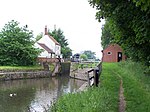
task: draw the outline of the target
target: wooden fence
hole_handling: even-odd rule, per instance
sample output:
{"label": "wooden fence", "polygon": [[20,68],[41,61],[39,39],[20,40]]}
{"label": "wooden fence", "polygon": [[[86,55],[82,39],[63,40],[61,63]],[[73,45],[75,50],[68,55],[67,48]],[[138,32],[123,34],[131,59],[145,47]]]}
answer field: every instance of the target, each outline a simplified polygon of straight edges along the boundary
{"label": "wooden fence", "polygon": [[[86,72],[87,74],[87,76],[88,86],[92,86],[93,85],[97,87],[98,87],[99,82],[99,78],[102,71],[102,62],[100,62],[100,63],[97,67]],[[93,72],[93,76],[91,78],[89,75],[90,72]]]}
{"label": "wooden fence", "polygon": [[[97,87],[99,83],[100,77],[100,75],[102,71],[102,62],[100,62],[95,68],[91,69],[92,66],[91,65],[89,69],[89,65],[88,67],[89,63],[71,63],[73,64],[71,65],[75,67],[72,67],[71,66],[70,77],[71,78],[72,78],[80,80],[86,81],[88,82],[88,86],[96,85],[95,86]],[[79,68],[79,64],[81,65],[83,64],[84,66],[85,67],[81,66]],[[93,71],[93,75],[92,73]]]}

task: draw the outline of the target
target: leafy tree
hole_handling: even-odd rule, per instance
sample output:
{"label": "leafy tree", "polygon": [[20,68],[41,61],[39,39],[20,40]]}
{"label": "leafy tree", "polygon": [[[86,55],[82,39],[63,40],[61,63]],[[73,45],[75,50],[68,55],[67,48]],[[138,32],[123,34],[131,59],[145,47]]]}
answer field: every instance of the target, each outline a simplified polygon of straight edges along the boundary
{"label": "leafy tree", "polygon": [[149,7],[150,9],[150,0],[131,0],[135,3],[136,3],[137,8],[138,7],[141,7],[141,10],[146,10],[144,11],[148,10]]}
{"label": "leafy tree", "polygon": [[72,56],[72,50],[67,46],[69,45],[67,41],[67,38],[66,40],[62,30],[60,29],[56,30],[58,29],[54,29],[51,33],[49,30],[48,34],[49,32],[49,35],[53,36],[57,41],[58,42],[60,43],[61,47],[61,53],[62,53],[64,58],[70,58],[71,54]]}
{"label": "leafy tree", "polygon": [[95,54],[96,53],[89,50],[87,50],[82,53],[82,54],[86,55],[88,59],[96,59]]}
{"label": "leafy tree", "polygon": [[42,32],[36,36],[35,42],[36,42],[42,38],[43,34]]}
{"label": "leafy tree", "polygon": [[80,55],[80,59],[82,59],[86,61],[88,59],[87,56],[88,55],[82,54]]}
{"label": "leafy tree", "polygon": [[101,18],[105,18],[108,22],[111,29],[111,34],[112,34],[114,38],[113,40],[124,48],[125,52],[131,59],[135,61],[139,61],[143,62],[147,65],[149,66],[150,64],[149,62],[150,58],[150,50],[147,49],[150,48],[150,40],[149,42],[150,34],[150,19],[149,17],[150,13],[150,9],[149,0],[132,0],[134,1],[126,0],[89,0],[89,2],[92,6],[97,8],[98,12],[96,14],[96,18],[100,21]]}
{"label": "leafy tree", "polygon": [[33,47],[34,43],[32,39],[33,37],[33,36],[32,32],[27,29],[27,25],[23,27],[19,27],[19,23],[17,21],[11,20],[13,21],[8,22],[4,27],[0,33],[0,65],[22,65],[20,66],[34,65],[36,61],[38,55],[40,51],[40,50]]}
{"label": "leafy tree", "polygon": [[105,24],[102,28],[102,32],[101,41],[102,39],[101,44],[104,50],[110,43],[113,43],[114,38],[111,32],[111,27],[110,29],[109,23],[107,20]]}

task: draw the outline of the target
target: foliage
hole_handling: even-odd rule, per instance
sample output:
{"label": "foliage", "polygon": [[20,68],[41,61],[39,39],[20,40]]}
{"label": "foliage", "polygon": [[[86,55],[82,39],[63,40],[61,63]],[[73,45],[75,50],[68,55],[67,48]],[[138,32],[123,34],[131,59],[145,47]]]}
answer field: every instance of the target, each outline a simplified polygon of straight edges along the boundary
{"label": "foliage", "polygon": [[112,34],[111,33],[111,29],[109,25],[109,23],[107,20],[105,24],[102,28],[102,32],[101,41],[102,39],[101,44],[104,50],[110,43],[112,43],[114,38]]}
{"label": "foliage", "polygon": [[36,36],[35,42],[36,42],[42,38],[43,34],[42,32]]}
{"label": "foliage", "polygon": [[72,56],[72,51],[67,45],[66,47],[62,47],[61,50],[62,53],[64,58],[70,58],[71,54]]}
{"label": "foliage", "polygon": [[147,10],[150,8],[150,1],[148,0],[131,0],[135,3],[136,3],[137,8],[138,7],[141,7],[141,9],[146,11]]}
{"label": "foliage", "polygon": [[81,54],[80,57],[80,59],[82,59],[86,61],[87,59],[87,55],[83,54]]}
{"label": "foliage", "polygon": [[83,54],[87,56],[87,59],[96,59],[95,54],[96,53],[89,50],[87,50],[82,53]]}
{"label": "foliage", "polygon": [[101,82],[100,86],[98,87],[94,87],[90,88],[86,91],[79,93],[72,94],[68,94],[63,96],[56,102],[52,108],[52,111],[59,112],[107,112],[111,111],[112,112],[117,112],[118,110],[118,103],[119,97],[118,93],[120,85],[120,80],[122,79],[123,80],[123,84],[124,92],[126,103],[126,112],[134,112],[132,111],[141,112],[146,112],[150,111],[150,102],[149,104],[150,98],[150,83],[149,76],[144,76],[143,71],[145,67],[138,63],[130,62],[122,62],[120,63],[103,63],[103,70],[100,78]]}
{"label": "foliage", "polygon": [[40,50],[33,47],[34,43],[32,39],[33,37],[33,36],[32,32],[27,29],[27,25],[23,27],[19,27],[19,23],[16,21],[12,20],[12,21],[7,23],[4,27],[0,33],[0,65],[18,65],[22,66],[29,65],[34,65],[36,61],[38,55],[40,51]]}
{"label": "foliage", "polygon": [[[135,61],[139,61],[143,62],[147,65],[149,66],[150,64],[149,62],[150,58],[150,50],[148,50],[150,47],[150,24],[150,20],[149,16],[150,14],[149,1],[147,0],[135,0],[131,1],[127,0],[110,0],[112,1],[106,0],[89,0],[89,2],[92,6],[97,8],[98,12],[96,13],[96,17],[99,21],[101,18],[105,18],[107,21],[109,25],[109,27],[105,26],[107,30],[111,29],[110,32],[112,36],[113,34],[114,39],[112,38],[114,42],[118,43],[120,45],[124,48],[126,55]],[[148,4],[148,7],[144,6],[144,4]],[[142,7],[147,7],[143,10],[142,11]],[[136,7],[138,3],[140,7]]]}
{"label": "foliage", "polygon": [[72,63],[71,66],[72,71],[73,70],[77,70],[81,68],[83,69],[84,68],[93,68],[98,67],[96,66],[100,63],[96,62],[86,62],[88,63],[85,62],[83,63]]}
{"label": "foliage", "polygon": [[61,46],[61,53],[62,53],[64,58],[70,58],[71,54],[72,56],[72,50],[67,46],[69,45],[67,41],[67,38],[66,40],[62,30],[60,29],[56,30],[58,29],[54,29],[51,33],[50,30],[48,33],[52,36],[58,41],[56,42],[59,42]]}

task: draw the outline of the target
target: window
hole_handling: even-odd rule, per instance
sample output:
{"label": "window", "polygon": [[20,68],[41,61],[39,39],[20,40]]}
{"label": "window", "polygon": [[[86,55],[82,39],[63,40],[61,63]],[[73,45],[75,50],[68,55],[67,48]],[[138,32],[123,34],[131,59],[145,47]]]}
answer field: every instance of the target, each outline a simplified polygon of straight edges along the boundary
{"label": "window", "polygon": [[109,51],[108,50],[107,54],[110,55],[113,53]]}

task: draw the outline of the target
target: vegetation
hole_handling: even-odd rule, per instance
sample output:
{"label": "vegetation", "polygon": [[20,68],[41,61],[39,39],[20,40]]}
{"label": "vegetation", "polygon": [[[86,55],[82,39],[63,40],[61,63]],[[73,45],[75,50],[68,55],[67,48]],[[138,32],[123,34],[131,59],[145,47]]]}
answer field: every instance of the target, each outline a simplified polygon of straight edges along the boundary
{"label": "vegetation", "polygon": [[81,60],[86,61],[87,61],[88,58],[87,55],[83,54],[81,54],[80,57]]}
{"label": "vegetation", "polygon": [[112,112],[116,112],[118,111],[119,99],[119,91],[120,81],[122,78],[123,82],[124,94],[126,102],[126,112],[134,112],[132,111],[141,112],[149,112],[150,110],[150,103],[149,105],[150,97],[150,77],[143,74],[143,67],[141,64],[132,62],[122,62],[120,63],[103,63],[103,70],[100,79],[101,79],[99,87],[92,87],[85,91],[79,93],[69,94],[63,96],[53,105],[51,111],[61,112],[107,112],[111,111]]}
{"label": "vegetation", "polygon": [[83,51],[82,55],[83,54],[87,56],[87,59],[96,59],[95,54],[95,52],[93,52],[90,50],[85,50],[87,51]]}
{"label": "vegetation", "polygon": [[103,48],[104,50],[109,44],[114,43],[113,39],[114,41],[114,37],[111,32],[112,30],[110,27],[109,21],[106,21],[104,26],[102,28],[102,34],[101,38],[102,42],[101,40],[101,44]]}
{"label": "vegetation", "polygon": [[16,21],[12,20],[12,21],[7,23],[4,27],[0,33],[0,65],[4,66],[8,65],[9,66],[21,66],[34,65],[36,62],[37,57],[41,50],[34,48],[34,44],[33,39],[32,41],[33,36],[32,32],[27,29],[27,25],[23,27],[19,27],[19,23]]}
{"label": "vegetation", "polygon": [[0,70],[42,70],[44,68],[41,66],[0,66]]}
{"label": "vegetation", "polygon": [[88,63],[74,63],[70,64],[72,65],[72,70],[77,70],[81,68],[81,69],[86,68],[94,68],[100,63],[96,62],[92,62]]}
{"label": "vegetation", "polygon": [[149,0],[101,0],[89,0],[90,5],[97,8],[98,12],[96,13],[96,17],[100,22],[100,19],[104,18],[106,19],[106,23],[104,27],[103,28],[103,32],[102,41],[103,47],[112,42],[117,43],[122,46],[125,51],[126,55],[132,59],[133,61],[137,61],[142,62],[149,67],[150,63],[150,49],[149,51],[150,45],[150,19],[149,17],[150,13],[150,4]]}
{"label": "vegetation", "polygon": [[120,67],[121,65],[121,69],[119,69],[118,73],[120,74],[123,80],[124,93],[126,102],[126,111],[129,112],[149,112],[150,110],[150,102],[149,104],[150,98],[150,75],[145,75],[144,73],[144,69],[147,69],[139,63],[131,62],[124,62],[119,64]]}

